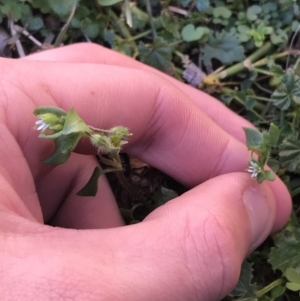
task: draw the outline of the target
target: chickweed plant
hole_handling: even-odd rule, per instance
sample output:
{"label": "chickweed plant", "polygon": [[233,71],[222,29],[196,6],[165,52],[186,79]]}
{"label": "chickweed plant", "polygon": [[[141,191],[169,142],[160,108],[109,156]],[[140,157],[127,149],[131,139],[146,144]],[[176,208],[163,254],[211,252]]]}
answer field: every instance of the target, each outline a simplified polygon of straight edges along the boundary
{"label": "chickweed plant", "polygon": [[119,126],[114,127],[108,130],[100,129],[87,125],[80,117],[73,108],[68,112],[56,107],[46,106],[45,107],[35,108],[34,113],[38,119],[35,124],[35,128],[41,131],[39,137],[45,139],[52,139],[55,144],[55,148],[53,152],[50,156],[42,161],[47,164],[61,164],[67,161],[81,139],[85,138],[89,139],[91,143],[97,150],[99,154],[99,159],[106,165],[111,167],[103,170],[96,166],[88,183],[78,193],[78,195],[85,196],[92,196],[96,195],[98,188],[98,178],[104,173],[123,170],[119,154],[122,146],[127,143],[127,139],[131,134],[125,127]]}

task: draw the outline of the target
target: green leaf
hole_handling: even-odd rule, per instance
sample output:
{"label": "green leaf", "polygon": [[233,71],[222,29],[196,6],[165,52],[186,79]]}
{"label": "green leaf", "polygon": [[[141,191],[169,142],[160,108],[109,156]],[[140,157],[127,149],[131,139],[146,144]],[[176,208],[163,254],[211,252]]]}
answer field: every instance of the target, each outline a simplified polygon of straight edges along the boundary
{"label": "green leaf", "polygon": [[264,172],[265,179],[269,181],[274,181],[275,179],[275,173],[273,172],[274,171],[268,170]]}
{"label": "green leaf", "polygon": [[237,300],[250,301],[255,301],[257,300],[255,294],[257,287],[255,284],[252,284],[253,277],[252,270],[253,272],[252,265],[254,264],[247,262],[249,261],[245,260],[242,265],[240,276],[238,283],[235,288],[230,294],[232,296],[242,296]]}
{"label": "green leaf", "polygon": [[232,13],[229,9],[224,6],[220,6],[213,9],[213,16],[217,18],[221,17],[225,19],[229,19],[231,17]]}
{"label": "green leaf", "polygon": [[198,11],[203,12],[204,12],[208,9],[210,5],[210,1],[208,0],[195,0],[195,5]]}
{"label": "green leaf", "polygon": [[276,106],[282,110],[287,110],[290,106],[292,104],[300,104],[300,78],[299,76],[292,73],[293,72],[287,72],[282,78],[282,82],[278,89],[275,90],[271,97],[273,101],[275,106]]}
{"label": "green leaf", "polygon": [[163,11],[161,14],[161,18],[160,18],[162,25],[168,32],[172,33],[173,37],[177,39],[181,39],[180,33],[179,32],[179,28],[180,28],[178,19],[172,14],[168,11]]}
{"label": "green leaf", "polygon": [[300,289],[300,284],[296,283],[294,283],[288,282],[287,284],[286,282],[286,287],[290,290],[295,291],[299,291]]}
{"label": "green leaf", "polygon": [[286,137],[283,141],[279,147],[279,160],[283,167],[287,168],[289,172],[293,172],[300,173],[300,141],[297,139]]}
{"label": "green leaf", "polygon": [[74,6],[74,5],[78,4],[79,0],[50,0],[49,3],[50,6],[55,13],[59,15],[66,15],[70,14],[71,11]]}
{"label": "green leaf", "polygon": [[99,167],[95,167],[91,177],[88,182],[77,194],[79,196],[94,196],[97,194],[98,188],[98,181],[99,177],[103,174],[103,169],[102,171]]}
{"label": "green leaf", "polygon": [[123,0],[97,0],[98,3],[102,6],[111,6],[118,3],[123,2]]}
{"label": "green leaf", "polygon": [[94,196],[97,194],[98,188],[98,180],[100,176],[106,173],[120,171],[119,169],[112,168],[102,169],[98,168],[100,167],[95,167],[91,177],[86,185],[78,192],[77,193],[78,196]]}
{"label": "green leaf", "polygon": [[210,36],[207,44],[200,50],[203,54],[203,62],[209,63],[213,59],[218,59],[223,64],[228,65],[234,62],[240,61],[244,59],[244,48],[241,46],[239,41],[233,34],[224,31],[220,32],[216,32],[215,36]]}
{"label": "green leaf", "polygon": [[61,164],[67,161],[67,160],[70,156],[72,151],[74,150],[82,136],[82,134],[80,133],[73,133],[65,137],[64,135],[54,140],[55,144],[55,148],[53,152],[50,156],[43,160],[44,163],[49,164]]}
{"label": "green leaf", "polygon": [[138,47],[140,59],[141,61],[158,69],[164,71],[170,66],[172,57],[171,49],[163,38],[159,37],[154,40],[154,41],[153,45],[146,45],[142,42],[139,43]]}
{"label": "green leaf", "polygon": [[80,26],[82,30],[88,37],[92,39],[96,38],[99,34],[100,30],[99,22],[94,22],[90,19],[89,18],[85,18],[81,20],[80,25]]}
{"label": "green leaf", "polygon": [[32,6],[33,7],[40,10],[42,13],[46,14],[50,13],[51,9],[49,3],[50,2],[52,1],[38,0],[31,0],[30,2]]}
{"label": "green leaf", "polygon": [[291,217],[289,222],[284,229],[279,232],[273,236],[274,246],[271,250],[268,262],[271,264],[274,271],[278,269],[283,273],[289,268],[298,269],[300,268],[300,233],[299,224],[295,215],[293,214]]}
{"label": "green leaf", "polygon": [[181,34],[184,41],[189,42],[200,40],[204,35],[208,35],[210,32],[210,30],[206,27],[200,27],[194,28],[196,27],[192,24],[188,24],[182,29]]}
{"label": "green leaf", "polygon": [[280,131],[278,127],[273,123],[272,124],[271,122],[270,127],[268,131],[270,142],[272,146],[276,144],[278,140],[280,135]]}
{"label": "green leaf", "polygon": [[67,114],[67,112],[57,107],[49,106],[41,106],[43,107],[39,107],[35,109],[34,108],[33,114],[36,116],[44,114],[49,113],[53,114],[59,117],[66,116]]}
{"label": "green leaf", "polygon": [[254,128],[243,128],[244,131],[246,136],[246,144],[248,148],[248,149],[252,149],[253,147],[257,147],[261,144],[263,140],[263,136],[261,132]]}
{"label": "green leaf", "polygon": [[86,124],[79,116],[76,112],[74,108],[72,108],[67,114],[66,119],[64,125],[63,131],[62,131],[64,135],[68,135],[72,133],[89,133],[92,131],[91,130]]}
{"label": "green leaf", "polygon": [[35,17],[31,19],[28,24],[28,30],[31,31],[37,31],[43,28],[44,26],[44,22],[42,18],[40,17]]}
{"label": "green leaf", "polygon": [[274,300],[280,296],[284,294],[285,291],[285,287],[281,285],[278,286],[273,289],[272,289],[271,293],[271,297],[272,299],[270,300]]}
{"label": "green leaf", "polygon": [[288,281],[299,284],[300,286],[300,276],[298,272],[296,272],[298,271],[292,268],[288,268],[285,273],[285,277],[289,280]]}
{"label": "green leaf", "polygon": [[[257,176],[257,181],[260,185],[264,180],[268,179],[266,177],[266,172],[264,171],[265,172],[260,172]],[[275,180],[275,177],[274,178]]]}
{"label": "green leaf", "polygon": [[156,206],[160,206],[166,203],[170,200],[175,198],[178,197],[178,193],[176,191],[166,188],[162,186],[159,191],[158,191],[153,195],[153,199],[156,205]]}
{"label": "green leaf", "polygon": [[262,8],[260,6],[256,5],[254,5],[250,6],[247,10],[247,13],[246,14],[247,18],[249,21],[253,21],[257,19],[259,14],[262,12]]}

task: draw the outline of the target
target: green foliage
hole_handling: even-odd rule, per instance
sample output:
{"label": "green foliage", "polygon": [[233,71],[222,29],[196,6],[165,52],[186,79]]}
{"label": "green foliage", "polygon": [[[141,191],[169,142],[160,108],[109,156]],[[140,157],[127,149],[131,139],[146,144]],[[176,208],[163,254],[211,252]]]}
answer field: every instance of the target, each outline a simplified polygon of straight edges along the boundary
{"label": "green foliage", "polygon": [[163,38],[159,37],[154,40],[153,45],[146,45],[142,42],[140,42],[138,47],[140,59],[141,61],[154,67],[160,70],[165,71],[170,65],[172,57],[171,49],[168,45],[168,44]]}
{"label": "green foliage", "polygon": [[212,58],[220,60],[222,64],[228,65],[233,63],[244,59],[244,50],[237,38],[231,34],[224,31],[220,32],[216,32],[214,36],[210,36],[208,41],[201,51],[202,51],[203,55],[203,60],[206,62],[210,62]]}
{"label": "green foliage", "polygon": [[207,39],[209,34],[210,34],[210,30],[206,27],[200,27],[194,28],[196,27],[192,24],[187,24],[182,30],[181,34],[184,41],[189,42],[200,40],[202,40]]}
{"label": "green foliage", "polygon": [[299,87],[300,83],[300,77],[292,72],[293,71],[289,71],[289,72],[282,76],[281,83],[278,89],[275,90],[271,97],[272,97],[275,106],[276,106],[282,110],[287,110],[290,106],[291,105],[300,104],[300,91]]}
{"label": "green foliage", "polygon": [[48,2],[53,11],[57,14],[62,16],[67,15],[69,14],[74,6],[78,4],[79,0],[52,0]]}
{"label": "green foliage", "polygon": [[283,140],[283,141],[279,148],[279,154],[280,162],[283,167],[287,168],[288,171],[296,173],[300,173],[300,140],[292,137],[288,137]]}
{"label": "green foliage", "polygon": [[275,247],[273,247],[270,253],[269,260],[274,270],[279,270],[284,274],[288,268],[292,268],[297,270],[300,269],[300,231],[299,224],[295,216],[292,216],[291,220],[285,228],[274,236],[274,243]]}
{"label": "green foliage", "polygon": [[240,277],[238,283],[233,291],[232,291],[230,295],[232,296],[239,297],[237,300],[242,301],[255,301],[257,300],[256,295],[257,286],[254,284],[252,284],[253,280],[253,276],[252,272],[253,272],[252,266],[253,264],[248,262],[246,259],[243,263],[241,270]]}
{"label": "green foliage", "polygon": [[285,273],[285,276],[289,282],[286,283],[286,287],[290,290],[295,291],[300,291],[300,276],[296,269],[288,268]]}

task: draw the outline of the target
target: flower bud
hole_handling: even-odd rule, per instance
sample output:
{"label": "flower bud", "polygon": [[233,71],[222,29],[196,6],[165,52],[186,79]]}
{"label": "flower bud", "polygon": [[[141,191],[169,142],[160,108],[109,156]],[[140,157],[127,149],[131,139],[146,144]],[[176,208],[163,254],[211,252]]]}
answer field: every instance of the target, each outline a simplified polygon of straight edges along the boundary
{"label": "flower bud", "polygon": [[106,137],[99,134],[92,134],[90,137],[92,144],[98,147],[99,151],[106,153],[110,152],[113,147],[110,142],[109,138]]}
{"label": "flower bud", "polygon": [[110,129],[110,133],[115,136],[119,136],[121,140],[122,139],[129,137],[131,134],[127,128],[120,126],[116,126],[118,127],[114,127]]}
{"label": "flower bud", "polygon": [[40,119],[44,121],[43,122],[49,125],[49,126],[54,125],[59,122],[60,122],[60,118],[55,115],[56,114],[50,113],[46,113],[38,115],[39,120]]}

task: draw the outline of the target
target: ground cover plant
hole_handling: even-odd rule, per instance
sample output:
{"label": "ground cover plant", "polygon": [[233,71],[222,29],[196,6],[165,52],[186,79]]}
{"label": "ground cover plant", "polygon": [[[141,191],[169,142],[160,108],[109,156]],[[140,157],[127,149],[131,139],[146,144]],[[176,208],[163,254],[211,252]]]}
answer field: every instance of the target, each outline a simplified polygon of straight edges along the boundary
{"label": "ground cover plant", "polygon": [[[244,262],[239,283],[226,300],[262,301],[277,300],[299,300],[300,282],[300,236],[299,217],[300,173],[300,83],[299,38],[300,1],[292,0],[267,1],[261,0],[141,0],[131,2],[127,0],[0,0],[0,18],[2,25],[0,32],[0,51],[4,56],[20,57],[32,52],[81,41],[92,41],[126,54],[173,76],[220,99],[227,106],[256,125],[259,131],[250,132],[245,130],[248,148],[259,155],[257,160],[249,154],[249,175],[260,181],[273,179],[273,174],[264,169],[265,162],[286,183],[293,197],[294,211],[289,223],[284,229],[270,238]],[[183,192],[185,188],[166,176],[133,158],[121,154],[125,171],[108,174],[111,183],[114,187],[121,211],[128,222],[138,222],[150,211]],[[40,121],[37,125],[43,132],[46,120],[40,117],[43,112],[36,111]],[[83,132],[91,132],[81,124],[85,130],[79,130],[73,141],[77,141]],[[99,159],[109,169],[114,169],[111,162]],[[101,132],[109,140],[113,133]],[[73,143],[65,147],[72,152]],[[94,179],[100,176],[98,171],[93,173]],[[118,137],[120,144],[128,133],[123,138]],[[98,143],[106,143],[98,137]]]}

